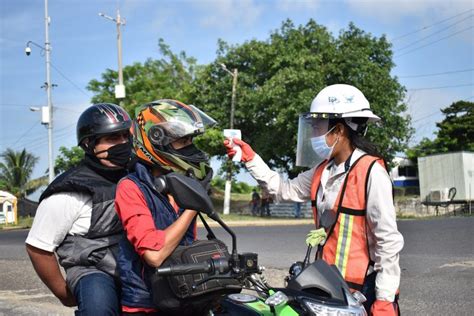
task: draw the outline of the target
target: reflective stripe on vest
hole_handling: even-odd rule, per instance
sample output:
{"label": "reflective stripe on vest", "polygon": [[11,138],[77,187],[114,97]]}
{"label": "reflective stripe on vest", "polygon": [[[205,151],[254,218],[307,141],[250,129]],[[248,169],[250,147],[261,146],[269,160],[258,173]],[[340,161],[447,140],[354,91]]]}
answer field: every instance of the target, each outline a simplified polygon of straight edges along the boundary
{"label": "reflective stripe on vest", "polygon": [[[330,227],[326,228],[328,237],[320,255],[327,263],[336,265],[342,275],[349,285],[352,290],[359,290],[362,288],[370,261],[366,225],[366,217],[367,183],[370,171],[375,162],[379,162],[384,167],[383,159],[367,155],[363,155],[352,164],[345,178],[332,209],[327,211],[334,212],[336,220]],[[317,167],[312,181],[311,192],[314,219],[317,229],[319,226],[319,220],[316,202],[322,174],[329,161],[325,161]]]}

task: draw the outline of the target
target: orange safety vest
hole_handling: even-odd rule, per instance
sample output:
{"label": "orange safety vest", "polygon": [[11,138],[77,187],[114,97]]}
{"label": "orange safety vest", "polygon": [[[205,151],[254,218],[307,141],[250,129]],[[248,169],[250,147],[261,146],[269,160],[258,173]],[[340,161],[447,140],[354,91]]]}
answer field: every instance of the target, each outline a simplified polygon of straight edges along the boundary
{"label": "orange safety vest", "polygon": [[[327,236],[325,244],[319,252],[318,256],[330,264],[334,264],[339,270],[351,289],[352,291],[361,290],[365,280],[369,266],[374,264],[370,259],[369,253],[366,221],[367,191],[367,187],[368,177],[371,169],[376,162],[380,163],[385,169],[385,164],[383,159],[365,154],[353,163],[348,172],[336,199],[333,208],[325,211],[331,211],[335,213],[335,223],[326,230]],[[325,161],[316,168],[311,187],[312,206],[315,223],[317,228],[319,227],[319,222],[316,202],[322,174],[329,161]]]}

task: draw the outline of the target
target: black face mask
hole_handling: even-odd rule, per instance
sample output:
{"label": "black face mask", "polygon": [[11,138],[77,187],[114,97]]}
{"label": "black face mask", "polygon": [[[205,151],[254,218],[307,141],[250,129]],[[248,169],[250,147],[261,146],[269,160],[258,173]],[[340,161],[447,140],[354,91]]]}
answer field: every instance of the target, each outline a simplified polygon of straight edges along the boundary
{"label": "black face mask", "polygon": [[111,147],[106,150],[100,151],[95,153],[96,155],[105,152],[109,153],[108,154],[106,158],[101,158],[107,160],[118,166],[122,167],[126,167],[128,163],[130,160],[132,149],[132,147],[130,142],[125,142],[127,143],[123,143],[115,145]]}

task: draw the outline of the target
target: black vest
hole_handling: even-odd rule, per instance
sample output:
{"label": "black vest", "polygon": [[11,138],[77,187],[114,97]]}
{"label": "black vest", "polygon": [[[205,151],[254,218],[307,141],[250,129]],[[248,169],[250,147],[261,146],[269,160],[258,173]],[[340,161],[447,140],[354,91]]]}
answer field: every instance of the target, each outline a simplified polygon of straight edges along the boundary
{"label": "black vest", "polygon": [[79,279],[88,274],[102,272],[118,277],[115,257],[118,250],[118,242],[122,235],[122,225],[115,211],[114,202],[115,197],[116,183],[109,180],[100,175],[85,164],[81,164],[77,167],[70,169],[56,178],[47,188],[40,197],[40,201],[54,194],[64,192],[78,192],[90,195],[92,199],[92,211],[90,228],[84,236],[77,236],[68,235],[56,250],[60,264],[65,268],[67,276],[66,280],[72,291]]}

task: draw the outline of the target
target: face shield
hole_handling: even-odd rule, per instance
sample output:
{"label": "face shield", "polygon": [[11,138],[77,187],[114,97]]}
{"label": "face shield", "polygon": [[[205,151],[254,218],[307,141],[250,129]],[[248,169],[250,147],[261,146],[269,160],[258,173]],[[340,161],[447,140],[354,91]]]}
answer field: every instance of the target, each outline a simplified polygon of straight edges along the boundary
{"label": "face shield", "polygon": [[325,115],[317,115],[313,113],[300,114],[299,120],[297,144],[296,161],[296,166],[311,168],[320,163],[322,160],[314,151],[311,144],[311,138],[324,135],[328,132],[329,122],[329,117],[322,117]]}
{"label": "face shield", "polygon": [[168,106],[166,104],[162,104],[157,108],[153,108],[156,114],[164,118],[163,122],[148,125],[148,136],[153,145],[166,146],[179,139],[185,137],[193,137],[202,134],[206,129],[215,125],[216,121],[193,105],[187,105],[182,107]]}

